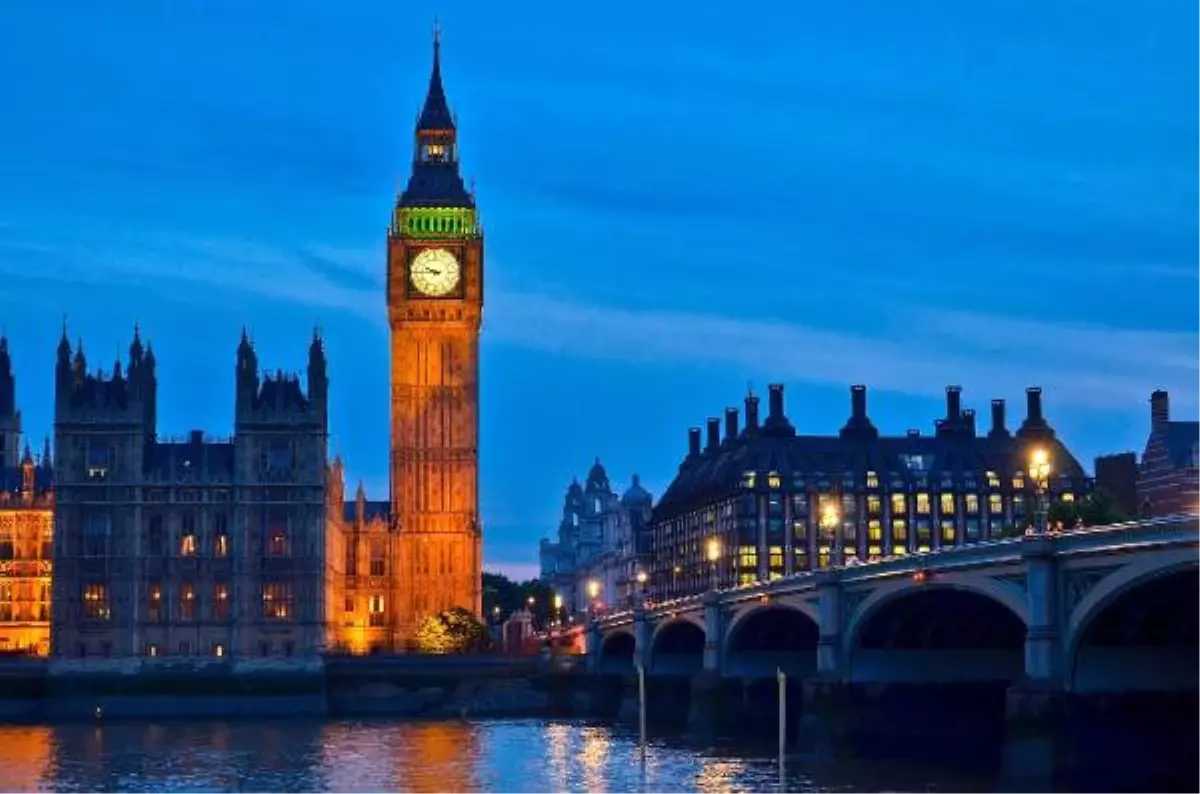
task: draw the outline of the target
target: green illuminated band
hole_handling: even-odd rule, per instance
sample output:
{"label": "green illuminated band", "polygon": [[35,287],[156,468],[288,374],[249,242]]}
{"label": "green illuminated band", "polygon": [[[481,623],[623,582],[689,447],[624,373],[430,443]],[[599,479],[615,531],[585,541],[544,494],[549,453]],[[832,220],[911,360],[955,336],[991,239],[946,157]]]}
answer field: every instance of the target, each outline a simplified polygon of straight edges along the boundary
{"label": "green illuminated band", "polygon": [[423,237],[443,239],[447,237],[456,237],[469,238],[479,236],[479,230],[475,210],[470,208],[407,207],[396,210],[393,228],[393,233],[419,238]]}

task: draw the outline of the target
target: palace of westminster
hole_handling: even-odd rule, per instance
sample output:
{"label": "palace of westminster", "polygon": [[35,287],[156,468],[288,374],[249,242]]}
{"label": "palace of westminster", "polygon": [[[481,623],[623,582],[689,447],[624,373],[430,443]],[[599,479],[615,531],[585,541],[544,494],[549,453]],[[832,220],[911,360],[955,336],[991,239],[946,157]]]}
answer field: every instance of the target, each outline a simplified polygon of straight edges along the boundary
{"label": "palace of westminster", "polygon": [[369,503],[361,489],[347,502],[342,461],[328,459],[328,376],[322,340],[313,334],[305,377],[261,371],[254,347],[243,331],[234,368],[235,413],[232,439],[215,442],[196,430],[185,440],[168,442],[158,438],[156,360],[135,327],[127,359],[106,372],[89,367],[81,340],[73,349],[64,326],[55,366],[53,453],[49,440],[38,457],[24,444],[8,339],[0,339],[0,652],[32,652],[68,658],[179,655],[241,656],[304,655],[326,650],[355,652],[402,651],[423,617],[457,606],[481,613],[481,528],[478,515],[478,344],[483,302],[483,237],[473,196],[459,173],[456,124],[444,94],[436,36],[432,72],[416,128],[412,173],[394,208],[387,237],[387,306],[391,337],[390,500]]}

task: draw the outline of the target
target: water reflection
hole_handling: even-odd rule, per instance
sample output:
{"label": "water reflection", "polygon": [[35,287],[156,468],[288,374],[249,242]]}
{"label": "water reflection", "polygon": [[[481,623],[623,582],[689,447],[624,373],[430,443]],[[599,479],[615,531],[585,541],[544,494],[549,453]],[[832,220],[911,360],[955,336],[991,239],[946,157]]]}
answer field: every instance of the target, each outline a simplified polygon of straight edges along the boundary
{"label": "water reflection", "polygon": [[677,742],[653,741],[643,765],[634,733],[596,724],[531,721],[460,722],[192,722],[69,724],[54,726],[0,727],[0,790],[9,791],[606,791],[754,791],[924,789],[977,790],[988,786],[925,769],[876,771],[860,762],[823,769],[788,770],[783,780],[773,757],[724,748],[698,747]]}

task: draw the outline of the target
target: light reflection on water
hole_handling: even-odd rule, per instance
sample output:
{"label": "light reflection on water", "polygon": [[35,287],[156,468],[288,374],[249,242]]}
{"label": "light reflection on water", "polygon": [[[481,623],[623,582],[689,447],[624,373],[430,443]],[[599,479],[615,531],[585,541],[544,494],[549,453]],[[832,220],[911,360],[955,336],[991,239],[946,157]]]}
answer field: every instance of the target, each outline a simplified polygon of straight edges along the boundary
{"label": "light reflection on water", "polygon": [[655,742],[641,764],[635,736],[606,726],[574,722],[525,720],[474,722],[196,722],[73,724],[49,726],[0,726],[0,791],[386,791],[443,792],[494,791],[780,791],[786,791],[923,790],[967,790],[980,788],[981,783],[924,771],[868,769],[859,764],[821,769],[790,769],[782,782],[777,763],[769,757],[740,756],[732,751]]}

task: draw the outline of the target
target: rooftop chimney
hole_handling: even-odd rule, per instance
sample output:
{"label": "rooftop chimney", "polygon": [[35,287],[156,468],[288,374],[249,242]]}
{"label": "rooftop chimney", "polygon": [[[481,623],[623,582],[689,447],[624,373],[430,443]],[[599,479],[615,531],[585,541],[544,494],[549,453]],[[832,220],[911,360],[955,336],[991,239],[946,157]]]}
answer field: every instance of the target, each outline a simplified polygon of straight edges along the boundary
{"label": "rooftop chimney", "polygon": [[758,410],[759,398],[753,394],[749,394],[745,400],[746,428],[748,432],[756,432],[759,426],[759,419]]}
{"label": "rooftop chimney", "polygon": [[200,445],[203,443],[204,431],[200,430],[191,430],[189,434],[189,440],[191,444]]}
{"label": "rooftop chimney", "polygon": [[974,409],[964,409],[962,412],[962,416],[965,427],[970,436],[976,436],[976,426],[975,413]]}
{"label": "rooftop chimney", "polygon": [[706,452],[715,451],[720,444],[720,419],[713,417],[707,418],[707,441]]}
{"label": "rooftop chimney", "polygon": [[866,386],[860,384],[851,386],[852,419],[859,420],[866,419],[867,415],[866,399],[867,401]]}
{"label": "rooftop chimney", "polygon": [[1169,400],[1168,391],[1159,389],[1153,392],[1150,399],[1151,405],[1151,429],[1155,430],[1166,425],[1169,421]]}
{"label": "rooftop chimney", "polygon": [[961,417],[961,387],[956,385],[951,385],[946,387],[946,396],[947,414],[946,418],[948,422],[955,422]]}
{"label": "rooftop chimney", "polygon": [[725,411],[725,441],[731,441],[737,438],[738,432],[738,409],[734,407],[728,407]]}
{"label": "rooftop chimney", "polygon": [[688,454],[691,459],[701,454],[701,429],[697,427],[693,427],[688,429]]}
{"label": "rooftop chimney", "polygon": [[1027,404],[1027,415],[1026,422],[1031,425],[1040,425],[1044,423],[1042,411],[1041,394],[1041,388],[1035,386],[1026,388]]}
{"label": "rooftop chimney", "polygon": [[768,420],[774,420],[782,419],[784,415],[783,384],[770,384],[768,388],[769,392],[769,409]]}
{"label": "rooftop chimney", "polygon": [[988,436],[997,437],[1004,437],[1008,435],[1008,431],[1005,425],[1005,400],[1001,399],[993,399],[991,403],[991,429]]}

